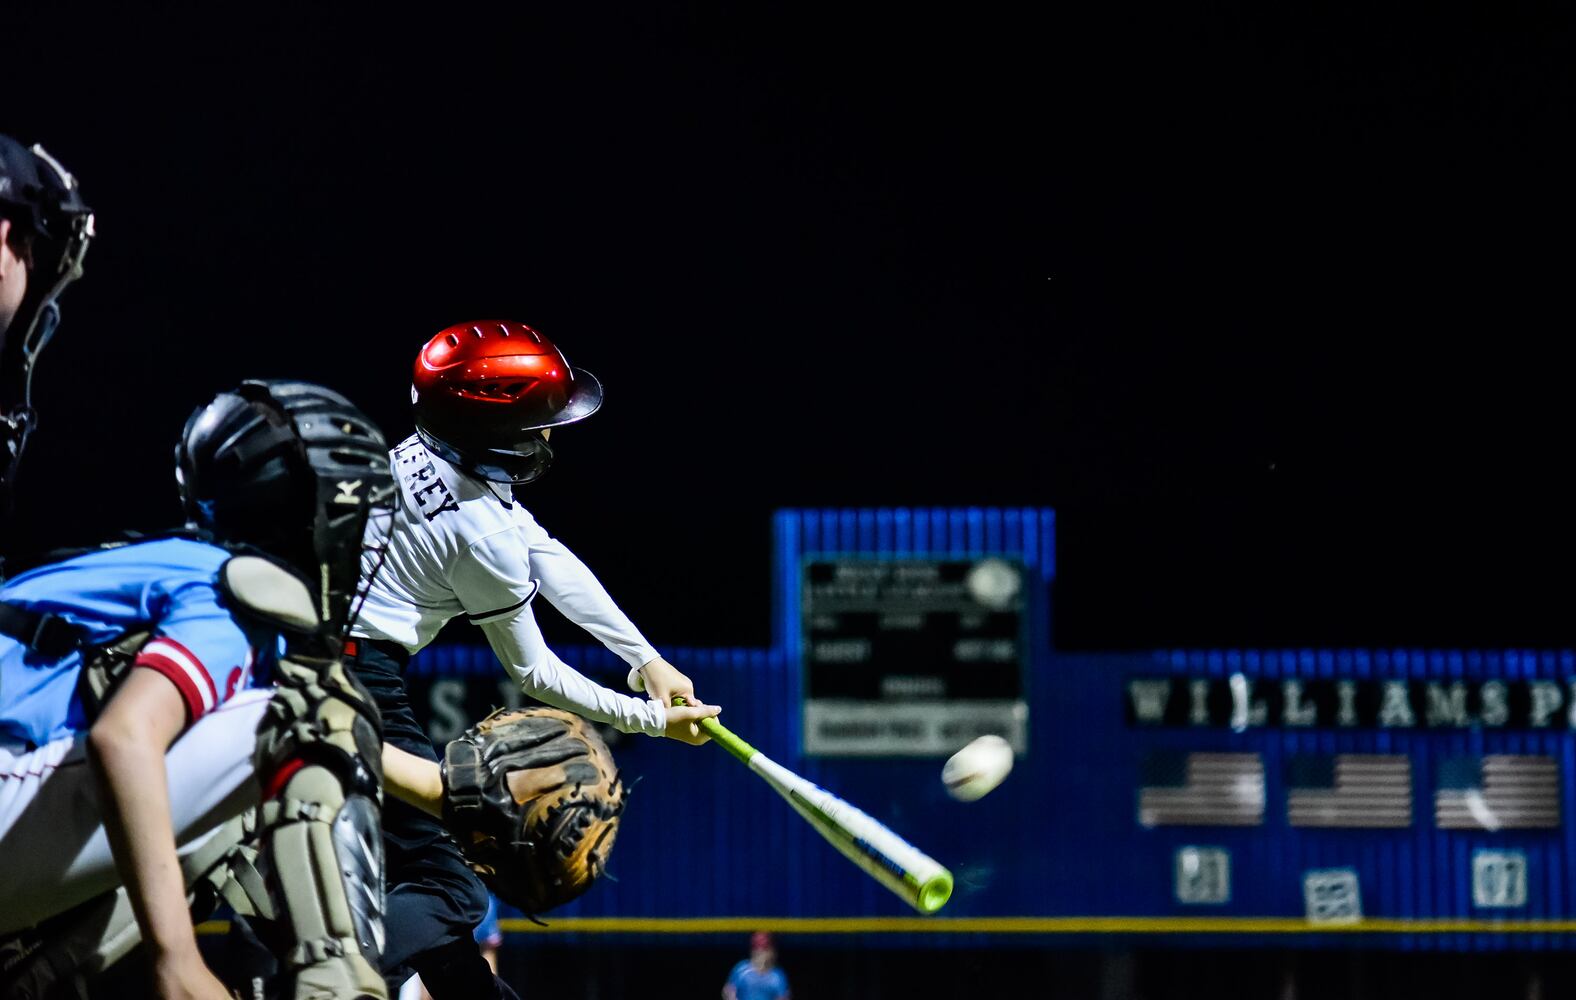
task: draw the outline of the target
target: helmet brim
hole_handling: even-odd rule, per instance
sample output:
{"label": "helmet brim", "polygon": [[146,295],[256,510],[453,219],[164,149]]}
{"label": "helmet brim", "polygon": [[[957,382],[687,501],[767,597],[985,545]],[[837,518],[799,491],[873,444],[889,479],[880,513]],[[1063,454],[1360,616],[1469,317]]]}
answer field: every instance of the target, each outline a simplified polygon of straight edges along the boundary
{"label": "helmet brim", "polygon": [[599,380],[588,371],[578,368],[571,368],[574,378],[574,389],[562,409],[558,411],[550,421],[533,425],[529,429],[545,429],[578,422],[590,416],[599,409],[603,401],[603,387]]}

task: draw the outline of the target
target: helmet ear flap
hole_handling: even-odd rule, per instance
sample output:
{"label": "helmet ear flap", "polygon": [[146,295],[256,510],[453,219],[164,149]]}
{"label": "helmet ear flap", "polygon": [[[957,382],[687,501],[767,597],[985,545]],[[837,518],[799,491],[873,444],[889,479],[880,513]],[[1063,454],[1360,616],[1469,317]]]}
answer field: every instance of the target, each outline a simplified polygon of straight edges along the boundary
{"label": "helmet ear flap", "polygon": [[533,447],[529,455],[521,455],[522,463],[515,473],[515,478],[511,479],[512,485],[526,485],[541,477],[551,466],[556,455],[546,439],[539,431],[536,438],[532,443]]}
{"label": "helmet ear flap", "polygon": [[472,476],[490,482],[520,486],[535,482],[551,467],[555,454],[545,437],[538,431],[508,450],[478,449],[462,450],[417,424],[417,436],[429,451]]}

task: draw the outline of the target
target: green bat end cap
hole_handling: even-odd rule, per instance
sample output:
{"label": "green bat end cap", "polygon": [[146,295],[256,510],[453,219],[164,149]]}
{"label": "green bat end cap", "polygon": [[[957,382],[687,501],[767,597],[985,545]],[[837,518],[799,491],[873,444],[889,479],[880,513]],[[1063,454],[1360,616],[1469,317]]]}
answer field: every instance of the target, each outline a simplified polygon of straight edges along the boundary
{"label": "green bat end cap", "polygon": [[954,884],[952,874],[948,871],[944,870],[929,880],[921,887],[918,899],[918,908],[925,914],[934,913],[943,907],[950,898]]}

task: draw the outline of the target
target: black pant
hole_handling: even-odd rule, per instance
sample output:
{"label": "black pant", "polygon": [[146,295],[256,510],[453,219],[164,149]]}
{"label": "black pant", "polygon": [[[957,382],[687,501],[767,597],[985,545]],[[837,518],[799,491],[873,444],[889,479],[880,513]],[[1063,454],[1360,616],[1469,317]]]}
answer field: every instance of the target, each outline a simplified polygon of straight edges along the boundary
{"label": "black pant", "polygon": [[[435,817],[385,795],[383,816],[387,893],[385,923],[387,934],[382,968],[393,989],[414,969],[435,999],[500,997],[500,986],[483,959],[472,933],[488,911],[487,891],[465,861],[457,845]],[[409,655],[396,644],[357,639],[353,656],[347,649],[346,660],[373,695],[382,715],[385,742],[435,763],[438,754],[415,718],[402,676]]]}

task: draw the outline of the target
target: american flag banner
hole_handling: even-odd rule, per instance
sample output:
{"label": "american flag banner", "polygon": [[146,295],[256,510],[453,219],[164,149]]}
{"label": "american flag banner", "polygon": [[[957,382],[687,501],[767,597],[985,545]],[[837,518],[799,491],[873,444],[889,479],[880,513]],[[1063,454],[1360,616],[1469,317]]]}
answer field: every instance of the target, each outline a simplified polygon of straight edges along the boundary
{"label": "american flag banner", "polygon": [[1257,753],[1191,753],[1159,751],[1150,754],[1144,761],[1138,800],[1138,822],[1143,826],[1259,826],[1263,824],[1266,798],[1263,758]]}
{"label": "american flag banner", "polygon": [[1410,759],[1404,755],[1339,754],[1335,755],[1295,755],[1288,759],[1286,773],[1288,792],[1288,822],[1294,827],[1403,828],[1412,826],[1412,776]]}
{"label": "american flag banner", "polygon": [[1436,826],[1443,829],[1479,829],[1483,830],[1553,828],[1560,826],[1560,782],[1558,764],[1552,757],[1524,755],[1486,755],[1481,757],[1450,758],[1441,761],[1438,771],[1435,805]]}

